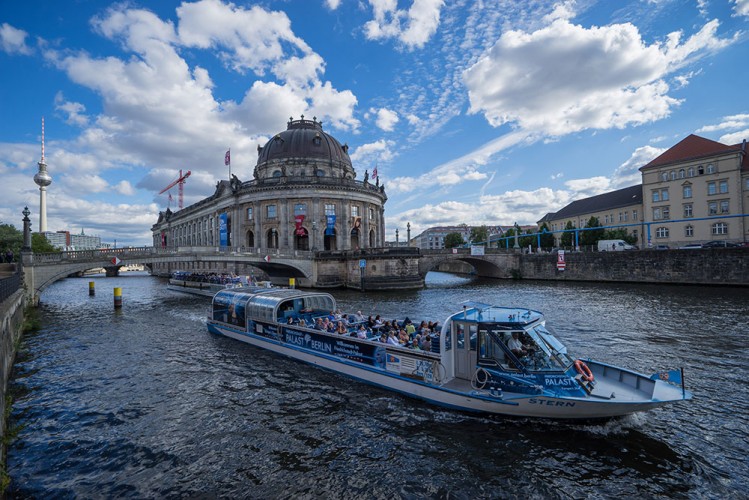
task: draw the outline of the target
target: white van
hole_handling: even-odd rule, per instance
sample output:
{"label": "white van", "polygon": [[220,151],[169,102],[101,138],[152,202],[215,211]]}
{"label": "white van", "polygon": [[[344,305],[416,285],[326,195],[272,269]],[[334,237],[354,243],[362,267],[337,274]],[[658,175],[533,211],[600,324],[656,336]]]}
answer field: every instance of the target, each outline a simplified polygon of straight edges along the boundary
{"label": "white van", "polygon": [[598,240],[598,251],[616,251],[633,250],[636,248],[634,246],[630,245],[623,240],[619,239],[614,240]]}

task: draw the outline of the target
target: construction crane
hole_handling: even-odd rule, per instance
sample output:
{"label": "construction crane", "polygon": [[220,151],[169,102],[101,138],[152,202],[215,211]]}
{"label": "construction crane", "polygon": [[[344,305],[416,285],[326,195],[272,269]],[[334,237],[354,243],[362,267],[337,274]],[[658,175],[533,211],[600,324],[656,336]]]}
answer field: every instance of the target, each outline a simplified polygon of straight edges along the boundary
{"label": "construction crane", "polygon": [[178,207],[180,211],[183,207],[183,188],[185,180],[191,175],[191,171],[188,170],[183,176],[181,168],[180,169],[178,178],[163,189],[158,194],[162,194],[170,189],[176,185],[178,185]]}

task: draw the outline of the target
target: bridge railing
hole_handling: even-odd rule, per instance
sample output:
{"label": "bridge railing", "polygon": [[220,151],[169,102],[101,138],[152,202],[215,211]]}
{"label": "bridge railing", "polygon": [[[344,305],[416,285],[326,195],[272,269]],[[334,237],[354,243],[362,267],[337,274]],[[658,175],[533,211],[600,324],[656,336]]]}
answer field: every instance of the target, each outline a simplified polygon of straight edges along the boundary
{"label": "bridge railing", "polygon": [[15,273],[0,278],[0,304],[4,301],[14,293],[21,288],[22,284],[21,273],[17,271]]}

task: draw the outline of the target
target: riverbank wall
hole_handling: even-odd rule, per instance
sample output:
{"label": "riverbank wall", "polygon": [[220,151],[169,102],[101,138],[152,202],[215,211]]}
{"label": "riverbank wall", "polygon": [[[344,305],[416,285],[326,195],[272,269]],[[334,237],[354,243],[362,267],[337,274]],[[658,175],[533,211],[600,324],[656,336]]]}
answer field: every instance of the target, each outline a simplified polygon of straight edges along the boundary
{"label": "riverbank wall", "polygon": [[728,248],[722,249],[667,250],[643,250],[628,252],[566,252],[564,271],[558,269],[558,256],[554,254],[524,254],[520,256],[518,275],[519,279],[566,281],[582,281],[703,285],[749,286],[749,248]]}
{"label": "riverbank wall", "polygon": [[25,291],[21,287],[0,303],[0,386],[2,390],[2,397],[0,397],[0,424],[3,434],[3,438],[0,450],[0,456],[5,458],[5,439],[7,428],[7,423],[6,419],[9,401],[7,397],[8,391],[8,383],[15,358],[17,346],[22,334],[26,301]]}

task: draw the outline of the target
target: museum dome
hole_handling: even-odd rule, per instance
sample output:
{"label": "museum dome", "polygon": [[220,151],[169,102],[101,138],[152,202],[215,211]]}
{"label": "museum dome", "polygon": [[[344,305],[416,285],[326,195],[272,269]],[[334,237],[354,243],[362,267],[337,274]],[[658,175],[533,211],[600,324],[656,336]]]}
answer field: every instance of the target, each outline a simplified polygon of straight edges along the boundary
{"label": "museum dome", "polygon": [[258,146],[258,159],[254,174],[256,179],[267,179],[277,177],[306,177],[310,176],[354,179],[355,173],[348,152],[348,146],[340,144],[334,137],[323,131],[322,123],[315,120],[305,120],[303,114],[299,120],[289,119],[286,130],[275,135],[263,146]]}

